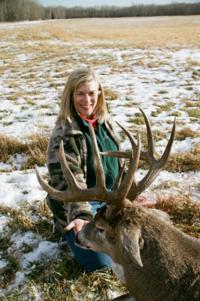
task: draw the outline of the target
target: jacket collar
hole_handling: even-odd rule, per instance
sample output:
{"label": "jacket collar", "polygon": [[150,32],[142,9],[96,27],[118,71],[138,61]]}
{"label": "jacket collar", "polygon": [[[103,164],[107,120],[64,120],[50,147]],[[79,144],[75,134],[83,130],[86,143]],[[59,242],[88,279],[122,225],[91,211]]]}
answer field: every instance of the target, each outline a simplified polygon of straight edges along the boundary
{"label": "jacket collar", "polygon": [[61,121],[61,125],[63,129],[63,132],[67,135],[71,136],[76,135],[83,135],[77,120],[75,117],[71,117],[73,118],[69,118],[65,121]]}

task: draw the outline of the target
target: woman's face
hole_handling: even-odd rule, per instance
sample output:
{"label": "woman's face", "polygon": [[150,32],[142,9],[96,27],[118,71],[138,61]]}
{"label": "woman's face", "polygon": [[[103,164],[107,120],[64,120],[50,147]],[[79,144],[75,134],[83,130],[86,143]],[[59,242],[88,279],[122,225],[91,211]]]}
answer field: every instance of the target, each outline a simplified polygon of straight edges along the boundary
{"label": "woman's face", "polygon": [[90,117],[92,114],[96,106],[98,99],[98,84],[95,80],[91,80],[93,81],[90,81],[80,85],[77,89],[74,94],[74,103],[76,111],[83,116],[88,117]]}

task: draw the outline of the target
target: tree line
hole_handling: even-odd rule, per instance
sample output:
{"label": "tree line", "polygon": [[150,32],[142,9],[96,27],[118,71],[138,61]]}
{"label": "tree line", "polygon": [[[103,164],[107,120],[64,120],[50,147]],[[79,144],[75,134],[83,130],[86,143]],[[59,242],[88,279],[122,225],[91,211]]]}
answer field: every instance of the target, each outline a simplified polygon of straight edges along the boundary
{"label": "tree line", "polygon": [[0,0],[0,22],[13,21],[31,20],[48,19],[57,19],[80,18],[103,18],[110,17],[108,18],[119,17],[128,17],[151,16],[162,16],[169,15],[167,16],[180,15],[195,15],[200,14],[200,2],[192,3],[173,3],[165,5],[132,5],[128,7],[107,6],[91,7],[86,8],[80,7],[76,7],[68,8],[60,6],[55,7],[53,6],[45,7],[40,4],[37,0]]}

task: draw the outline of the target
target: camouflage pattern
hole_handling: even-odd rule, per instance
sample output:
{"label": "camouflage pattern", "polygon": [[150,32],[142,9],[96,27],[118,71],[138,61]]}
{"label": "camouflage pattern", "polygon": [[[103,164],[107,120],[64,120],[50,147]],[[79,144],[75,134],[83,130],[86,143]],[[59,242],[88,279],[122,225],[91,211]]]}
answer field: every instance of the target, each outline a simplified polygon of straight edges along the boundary
{"label": "camouflage pattern", "polygon": [[[69,163],[70,168],[74,174],[79,184],[82,188],[86,188],[87,164],[87,150],[86,141],[81,131],[77,120],[74,118],[70,120],[64,121],[58,120],[54,128],[51,136],[49,141],[48,150],[48,167],[50,178],[49,184],[55,188],[59,190],[63,190],[67,189],[66,180],[65,182],[57,154],[61,140],[63,140],[65,152],[76,160],[77,164],[73,163]],[[57,223],[61,229],[67,225],[71,221],[78,217],[86,219],[90,219],[92,215],[91,205],[87,202],[82,202],[63,204],[53,199],[49,196],[47,196],[47,203],[53,213]],[[113,126],[111,124],[111,120],[105,122],[106,128],[109,132],[114,141],[119,145],[116,138],[116,135],[113,130]]]}

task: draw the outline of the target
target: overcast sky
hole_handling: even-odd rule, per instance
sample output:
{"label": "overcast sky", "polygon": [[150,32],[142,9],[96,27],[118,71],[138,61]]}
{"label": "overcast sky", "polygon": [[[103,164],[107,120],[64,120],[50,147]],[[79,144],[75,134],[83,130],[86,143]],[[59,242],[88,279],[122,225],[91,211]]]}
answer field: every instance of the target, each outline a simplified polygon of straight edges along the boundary
{"label": "overcast sky", "polygon": [[175,3],[182,2],[186,3],[199,2],[198,0],[38,0],[42,5],[47,6],[58,6],[60,5],[69,7],[74,6],[85,6],[83,7],[92,6],[112,5],[123,6],[129,6],[133,4],[162,4]]}

